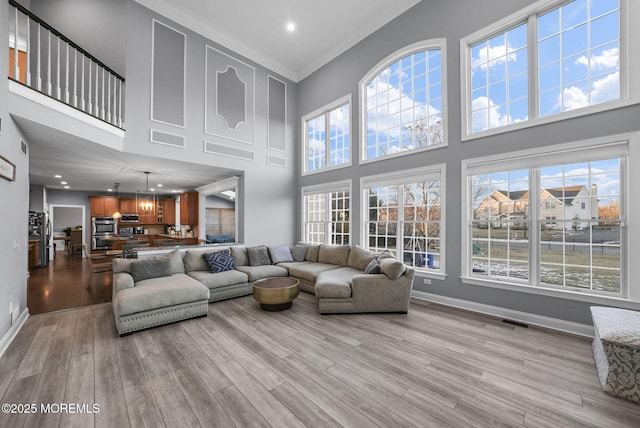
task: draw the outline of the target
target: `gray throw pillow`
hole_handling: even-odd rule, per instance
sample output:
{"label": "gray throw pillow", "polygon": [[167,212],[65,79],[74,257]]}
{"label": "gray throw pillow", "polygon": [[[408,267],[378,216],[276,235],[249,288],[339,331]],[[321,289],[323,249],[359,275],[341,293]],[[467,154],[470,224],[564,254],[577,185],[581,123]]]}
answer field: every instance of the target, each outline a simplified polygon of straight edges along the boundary
{"label": "gray throw pillow", "polygon": [[301,262],[305,260],[305,257],[307,253],[308,245],[298,244],[291,248],[291,253],[294,261],[297,262]]}
{"label": "gray throw pillow", "polygon": [[130,271],[135,283],[146,279],[150,279],[160,277],[170,276],[172,273],[171,269],[172,267],[170,258],[161,256],[147,259],[137,260],[131,262]]}
{"label": "gray throw pillow", "polygon": [[366,274],[377,274],[381,273],[380,266],[377,260],[374,257],[369,263],[364,270],[365,275]]}
{"label": "gray throw pillow", "polygon": [[231,246],[230,248],[233,259],[236,266],[248,266],[250,265],[247,253],[246,247],[242,246]]}
{"label": "gray throw pillow", "polygon": [[247,253],[250,265],[253,266],[271,265],[272,263],[266,246],[258,246],[254,247],[247,247]]}
{"label": "gray throw pillow", "polygon": [[294,260],[291,251],[288,246],[273,246],[275,247],[270,246],[268,249],[270,258],[273,264],[285,262],[293,262]]}
{"label": "gray throw pillow", "polygon": [[406,268],[403,263],[396,259],[386,258],[379,261],[381,273],[384,273],[388,278],[393,280],[397,279],[404,273]]}

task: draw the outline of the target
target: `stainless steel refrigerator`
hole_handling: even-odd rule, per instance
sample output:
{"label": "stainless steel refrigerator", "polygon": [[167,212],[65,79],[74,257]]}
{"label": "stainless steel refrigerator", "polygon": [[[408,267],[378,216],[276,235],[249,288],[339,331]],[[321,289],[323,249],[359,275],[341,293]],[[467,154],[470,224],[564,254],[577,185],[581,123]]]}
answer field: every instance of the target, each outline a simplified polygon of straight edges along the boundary
{"label": "stainless steel refrigerator", "polygon": [[39,258],[38,267],[44,267],[48,266],[49,260],[49,254],[50,248],[49,244],[51,236],[51,224],[47,212],[35,212],[29,211],[29,240],[39,240]]}

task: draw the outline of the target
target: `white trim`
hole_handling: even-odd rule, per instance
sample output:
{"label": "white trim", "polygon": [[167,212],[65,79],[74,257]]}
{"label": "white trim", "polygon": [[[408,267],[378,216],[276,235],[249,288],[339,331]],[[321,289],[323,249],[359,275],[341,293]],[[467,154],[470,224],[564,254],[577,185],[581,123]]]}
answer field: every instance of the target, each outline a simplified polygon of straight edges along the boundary
{"label": "white trim", "polygon": [[594,338],[594,330],[592,326],[559,319],[490,305],[429,293],[413,290],[411,297],[417,299],[431,302],[447,306],[470,311],[500,318],[502,318],[549,329],[573,334],[590,338]]}
{"label": "white trim", "polygon": [[0,357],[2,357],[8,348],[20,331],[26,322],[30,315],[27,306],[25,308],[17,319],[16,323],[12,325],[5,335],[0,339]]}
{"label": "white trim", "polygon": [[[556,145],[539,149],[530,149],[472,159],[462,159],[461,164],[461,200],[462,206],[461,249],[461,281],[464,283],[508,290],[602,304],[630,307],[640,309],[640,286],[633,286],[631,279],[640,276],[640,265],[629,262],[629,256],[640,251],[639,232],[629,220],[634,212],[640,212],[640,198],[636,198],[628,191],[630,183],[640,181],[640,171],[630,167],[638,156],[635,149],[640,141],[640,132],[627,133]],[[618,294],[602,294],[592,291],[567,288],[556,288],[537,283],[538,269],[538,251],[534,248],[531,252],[531,274],[528,280],[520,283],[513,279],[489,278],[471,275],[471,250],[470,227],[471,222],[469,208],[472,204],[469,179],[470,175],[496,171],[500,169],[537,168],[543,166],[542,160],[547,159],[546,165],[577,162],[595,158],[619,157],[623,158],[621,184],[621,193],[624,197],[621,215],[626,232],[622,237],[621,248],[624,254],[621,260],[621,288]],[[538,240],[534,235],[538,230],[531,228],[533,246]],[[530,189],[533,195],[538,192]],[[539,217],[532,214],[531,219]],[[623,162],[626,157],[630,162]],[[530,184],[534,181],[531,177]]]}
{"label": "white trim", "polygon": [[[348,192],[349,196],[349,231],[352,230],[353,208],[352,179],[307,186],[302,187],[300,192],[301,214],[301,239],[304,243],[306,238],[305,229],[307,214],[306,210],[305,197],[320,194],[327,194],[337,192]],[[325,238],[330,236],[331,230],[325,230]],[[349,232],[349,237],[351,243],[353,239],[351,232]],[[330,222],[330,220],[325,220],[325,222]]]}
{"label": "white trim", "polygon": [[[536,31],[536,17],[551,10],[562,6],[567,0],[541,0],[465,37],[460,40],[461,141],[468,141],[518,130],[615,109],[640,103],[640,84],[637,77],[640,66],[640,59],[636,53],[640,44],[640,29],[636,24],[640,19],[640,2],[631,0],[620,0],[620,99],[562,112],[542,117],[538,116],[539,103],[537,90],[538,80],[538,68],[535,55],[538,49]],[[527,34],[529,97],[529,112],[527,120],[472,133],[472,118],[469,110],[471,91],[470,72],[471,68],[470,47],[478,42],[485,40],[527,21]]]}
{"label": "white trim", "polygon": [[[267,140],[267,148],[271,150],[287,153],[287,136],[288,100],[288,87],[287,82],[276,77],[270,74],[267,74]],[[270,90],[269,79],[277,81],[284,85],[284,116],[285,120],[284,125],[285,133],[284,150],[278,149],[271,147],[269,138],[270,134],[270,107],[269,109],[270,101]]]}
{"label": "white trim", "polygon": [[[173,126],[184,129],[186,127],[187,119],[186,97],[187,85],[187,77],[186,79],[187,69],[186,63],[187,55],[187,35],[184,33],[152,17],[151,53],[150,92],[150,120],[154,122]],[[155,32],[155,24],[157,23],[183,36],[184,40],[183,45],[183,84],[182,105],[183,113],[182,124],[179,124],[162,121],[154,118],[153,104],[154,84],[154,72]]]}
{"label": "white trim", "polygon": [[124,130],[99,119],[89,114],[68,105],[62,102],[41,93],[17,82],[9,80],[9,91],[17,95],[46,107],[96,128],[109,133],[120,138],[124,138],[126,134]]}
{"label": "white trim", "polygon": [[[368,207],[368,197],[367,188],[376,187],[399,186],[403,184],[419,181],[431,181],[436,180],[440,181],[440,226],[439,247],[440,267],[438,270],[432,269],[423,269],[419,267],[414,267],[416,274],[429,278],[441,280],[447,278],[446,269],[446,193],[446,163],[434,165],[362,177],[360,179],[360,206],[361,210],[360,219],[362,227],[360,229],[360,242],[363,247],[368,249],[368,228],[366,224],[369,218]],[[402,239],[398,239],[396,244],[401,245]],[[398,259],[403,260],[402,254],[398,254]],[[398,233],[402,233],[400,227],[397,227]],[[398,223],[400,226],[400,219]]]}
{"label": "white trim", "polygon": [[[150,133],[150,142],[164,145],[176,148],[186,149],[186,145],[185,136],[169,132],[159,130],[157,129],[151,128],[149,129]],[[183,142],[183,146],[178,146],[164,142],[155,140],[153,138],[153,133],[156,132],[173,136],[181,138]]]}
{"label": "white trim", "polygon": [[[352,94],[350,93],[326,105],[302,116],[301,121],[301,140],[303,143],[303,150],[301,150],[302,160],[302,176],[311,175],[352,166],[353,146],[353,113]],[[332,166],[328,166],[328,162],[325,168],[309,171],[307,170],[308,158],[308,143],[307,122],[311,119],[324,115],[325,117],[333,110],[340,108],[345,105],[349,105],[349,118],[348,122],[349,130],[349,161],[343,164]],[[330,156],[329,143],[329,129],[325,129],[326,156]]]}
{"label": "white trim", "polygon": [[[254,67],[206,43],[205,48],[205,62],[204,85],[204,133],[208,135],[219,137],[230,141],[234,141],[246,144],[253,145],[255,141],[256,109],[256,89],[255,85],[256,81],[256,71]],[[251,128],[250,137],[249,141],[238,138],[233,138],[227,135],[218,134],[213,130],[208,130],[208,107],[208,98],[207,100],[209,81],[208,77],[209,73],[209,61],[208,50],[214,51],[250,69],[252,78],[251,84],[243,83],[251,89],[251,97],[249,97],[245,88],[245,112],[246,114],[244,123]],[[216,97],[215,101],[217,110],[218,95],[217,90],[217,75],[219,70],[214,67],[216,74]],[[247,101],[252,101],[252,111],[249,111],[249,106]],[[238,75],[238,68],[234,67],[227,62],[226,67],[230,67],[235,68]],[[249,116],[251,120],[248,120]]]}
{"label": "white trim", "polygon": [[[448,146],[448,112],[447,61],[447,56],[446,39],[441,38],[420,41],[409,45],[396,51],[379,62],[364,75],[358,83],[359,91],[360,128],[359,153],[359,164],[363,164],[385,160],[391,158],[408,155],[435,149],[446,147]],[[434,50],[439,49],[441,53],[442,87],[442,109],[441,113],[443,125],[443,143],[439,145],[434,145],[400,152],[380,157],[369,159],[366,158],[367,124],[367,109],[366,88],[369,82],[390,65],[409,55],[422,51]]]}

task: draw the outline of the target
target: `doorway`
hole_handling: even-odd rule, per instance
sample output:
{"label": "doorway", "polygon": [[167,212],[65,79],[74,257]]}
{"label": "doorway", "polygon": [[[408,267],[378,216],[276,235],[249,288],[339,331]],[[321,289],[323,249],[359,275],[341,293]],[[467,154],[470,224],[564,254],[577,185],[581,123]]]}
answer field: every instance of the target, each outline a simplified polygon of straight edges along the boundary
{"label": "doorway", "polygon": [[50,251],[50,260],[52,260],[57,256],[64,254],[67,249],[69,241],[55,238],[63,238],[68,235],[68,231],[74,228],[82,228],[82,242],[86,244],[85,210],[85,206],[81,205],[49,205],[49,212],[52,228],[51,246],[54,251]]}

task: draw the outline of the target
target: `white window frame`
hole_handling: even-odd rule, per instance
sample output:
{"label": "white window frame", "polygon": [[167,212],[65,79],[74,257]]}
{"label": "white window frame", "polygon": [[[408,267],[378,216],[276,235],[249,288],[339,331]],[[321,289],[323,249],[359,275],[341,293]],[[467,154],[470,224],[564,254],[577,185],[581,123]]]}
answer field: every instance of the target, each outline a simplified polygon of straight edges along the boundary
{"label": "white window frame", "polygon": [[[349,241],[351,245],[353,242],[353,236],[351,233],[352,229],[353,207],[352,183],[351,180],[344,180],[335,182],[321,184],[302,187],[301,192],[301,240],[306,243],[307,206],[306,208],[305,197],[320,194],[325,194],[337,192],[349,192]],[[325,225],[331,225],[331,210],[329,206],[325,206]],[[331,227],[325,227],[325,243],[331,243]]]}
{"label": "white window frame", "polygon": [[[368,220],[369,216],[368,207],[369,189],[373,187],[385,187],[417,182],[439,180],[441,185],[440,192],[441,197],[440,204],[441,209],[440,220],[440,267],[438,270],[413,267],[420,276],[436,279],[444,280],[446,276],[446,167],[444,163],[430,166],[363,177],[360,178],[361,199],[360,203],[361,211],[360,219],[361,225],[360,241],[362,246],[368,249]],[[402,248],[401,228],[398,226],[397,245],[396,250],[402,259]],[[402,219],[398,219],[398,223],[401,223]]]}
{"label": "white window frame", "polygon": [[[329,104],[303,116],[301,120],[301,128],[303,145],[302,156],[302,166],[301,170],[303,176],[310,175],[343,168],[348,167],[352,165],[353,142],[352,131],[352,120],[353,114],[352,95],[349,94]],[[349,145],[348,162],[334,166],[328,166],[330,153],[329,147],[329,132],[330,126],[328,113],[344,105],[349,105],[349,117],[348,121],[349,133]],[[322,115],[325,115],[326,131],[326,167],[324,168],[311,171],[308,170],[308,132],[307,127],[308,121]]]}
{"label": "white window frame", "polygon": [[[384,161],[388,159],[446,147],[448,146],[448,127],[447,78],[447,68],[446,39],[442,38],[421,41],[410,45],[403,48],[386,57],[372,68],[359,82],[360,134],[360,152],[359,163],[362,164]],[[407,56],[421,51],[439,49],[441,50],[442,71],[442,109],[443,133],[443,143],[441,144],[403,151],[385,156],[368,159],[366,158],[367,142],[367,96],[366,88],[370,81],[392,64]]]}
{"label": "white window frame", "polygon": [[[635,224],[629,220],[640,216],[640,197],[636,197],[629,189],[633,188],[630,183],[640,183],[640,169],[631,167],[640,160],[640,132],[636,132],[558,145],[550,148],[524,150],[503,155],[495,155],[462,161],[461,176],[462,213],[461,254],[461,279],[463,283],[527,293],[601,304],[615,305],[637,309],[640,302],[640,285],[630,279],[640,276],[640,268],[637,263],[629,263],[630,255],[637,254],[640,249],[640,224]],[[530,253],[531,273],[527,281],[520,282],[492,277],[484,278],[472,274],[471,249],[471,184],[470,176],[486,172],[533,168],[532,164],[543,158],[545,164],[552,165],[579,161],[584,158],[592,158],[596,154],[602,159],[619,156],[627,164],[622,166],[624,175],[621,179],[621,218],[626,219],[621,226],[627,229],[622,235],[621,249],[623,253],[621,260],[621,289],[618,295],[591,293],[577,290],[548,287],[537,283],[539,254],[537,249],[538,233],[537,228],[531,227],[531,248]],[[530,204],[532,222],[539,218],[535,202]],[[530,194],[535,194],[536,190],[529,188]],[[626,151],[626,155],[619,154]]]}
{"label": "white window frame", "polygon": [[[460,43],[461,131],[462,141],[472,140],[489,136],[582,116],[640,103],[640,81],[637,77],[640,73],[640,56],[636,53],[640,51],[640,28],[637,24],[640,20],[640,2],[633,0],[620,0],[620,99],[540,117],[538,110],[538,97],[537,38],[536,17],[565,4],[567,0],[541,0],[521,10],[461,39]],[[490,38],[524,22],[528,23],[528,37],[527,41],[528,57],[529,116],[527,120],[477,132],[472,132],[471,101],[471,46]]]}

